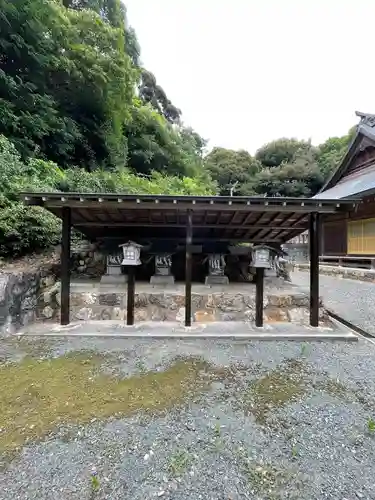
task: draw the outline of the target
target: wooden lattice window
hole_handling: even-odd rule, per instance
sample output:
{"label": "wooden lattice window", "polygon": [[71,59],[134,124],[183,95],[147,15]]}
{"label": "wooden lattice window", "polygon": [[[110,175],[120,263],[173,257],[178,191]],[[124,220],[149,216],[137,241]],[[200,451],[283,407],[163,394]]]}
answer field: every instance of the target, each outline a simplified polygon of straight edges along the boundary
{"label": "wooden lattice window", "polygon": [[368,255],[375,254],[375,219],[364,219],[366,220],[352,221],[348,223],[348,254],[359,254]]}

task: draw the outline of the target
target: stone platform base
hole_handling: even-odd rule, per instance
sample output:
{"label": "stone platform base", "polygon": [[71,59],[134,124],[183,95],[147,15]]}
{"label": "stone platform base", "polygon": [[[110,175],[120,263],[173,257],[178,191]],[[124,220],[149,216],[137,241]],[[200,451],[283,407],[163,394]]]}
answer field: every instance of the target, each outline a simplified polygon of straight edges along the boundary
{"label": "stone platform base", "polygon": [[150,284],[153,285],[173,285],[175,282],[175,280],[173,275],[166,276],[160,275],[152,275],[150,279]]}
{"label": "stone platform base", "polygon": [[[202,284],[193,284],[192,291],[192,320],[197,323],[205,323],[227,321],[243,321],[252,323],[255,318],[255,284],[238,284],[206,286]],[[126,285],[106,285],[90,282],[72,282],[71,287],[71,321],[80,320],[126,320],[126,308],[127,300]],[[154,321],[167,321],[183,323],[185,315],[185,307],[184,285],[179,283],[169,287],[162,285],[158,287],[144,283],[136,283],[135,304],[135,322]],[[264,294],[264,318],[265,324],[284,322],[305,325],[309,325],[309,296],[297,287],[285,284],[281,287],[269,286],[266,279]],[[40,304],[38,317],[46,320],[43,311],[47,309],[54,312],[48,319],[58,321],[60,311],[59,300],[59,295],[43,294],[49,302]],[[328,316],[321,303],[320,312],[320,319],[323,324],[329,324]]]}
{"label": "stone platform base", "polygon": [[206,276],[205,281],[205,285],[211,285],[209,286],[216,285],[229,285],[229,278],[226,276]]}
{"label": "stone platform base", "polygon": [[111,275],[107,274],[109,275],[104,275],[101,277],[100,284],[105,285],[124,285],[128,280],[128,276],[124,274],[116,275]]}

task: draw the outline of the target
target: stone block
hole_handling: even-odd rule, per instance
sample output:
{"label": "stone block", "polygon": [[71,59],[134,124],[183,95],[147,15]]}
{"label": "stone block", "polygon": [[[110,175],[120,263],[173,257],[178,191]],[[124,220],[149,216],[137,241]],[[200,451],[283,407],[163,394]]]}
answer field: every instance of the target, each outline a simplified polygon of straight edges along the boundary
{"label": "stone block", "polygon": [[245,321],[255,321],[255,311],[252,309],[248,309],[244,311],[244,317]]}
{"label": "stone block", "polygon": [[149,302],[148,294],[143,293],[139,294],[136,293],[135,296],[134,305],[135,303],[135,308],[146,308]]}
{"label": "stone block", "polygon": [[[245,306],[250,309],[255,309],[255,295],[243,295],[243,301]],[[266,296],[264,296],[264,306],[265,308],[268,304],[268,300]],[[267,299],[267,303],[265,303],[266,299]]]}
{"label": "stone block", "polygon": [[309,323],[309,317],[310,317],[308,308],[300,307],[298,308],[292,308],[288,310],[288,313],[289,321],[295,324],[308,325]]}
{"label": "stone block", "polygon": [[97,301],[97,296],[95,293],[91,293],[87,292],[88,293],[72,293],[70,297],[70,300],[71,306],[81,307],[94,305]]}
{"label": "stone block", "polygon": [[104,293],[99,295],[99,305],[106,306],[120,306],[122,302],[122,297],[120,294],[112,293],[104,294]]}
{"label": "stone block", "polygon": [[[149,312],[147,308],[139,308],[134,310],[134,318],[135,322],[138,322],[147,321],[150,319],[149,314]],[[125,320],[126,318],[126,310],[125,312]]]}
{"label": "stone block", "polygon": [[244,308],[243,296],[239,294],[234,295],[232,294],[214,294],[214,300],[217,308],[223,312],[241,312]]}
{"label": "stone block", "polygon": [[173,285],[175,281],[175,279],[173,275],[164,275],[166,276],[160,275],[152,275],[150,279],[150,284],[155,285]]}
{"label": "stone block", "polygon": [[264,320],[269,323],[278,322],[288,322],[289,320],[288,316],[287,311],[284,310],[280,308],[275,307],[273,308],[265,309],[264,312]]}
{"label": "stone block", "polygon": [[118,320],[122,321],[126,319],[126,309],[125,309],[118,307],[113,307],[111,318],[113,320]]}
{"label": "stone block", "polygon": [[229,283],[229,279],[227,276],[223,276],[207,275],[205,279],[205,285],[228,285]]}
{"label": "stone block", "polygon": [[238,314],[234,313],[221,313],[218,320],[226,322],[227,321],[238,321],[241,319]]}
{"label": "stone block", "polygon": [[293,294],[291,298],[291,305],[297,307],[309,307],[309,302],[310,300],[309,295],[305,294]]}
{"label": "stone block", "polygon": [[212,310],[199,310],[195,312],[194,317],[195,321],[201,323],[203,323],[212,322],[216,320],[214,311]]}
{"label": "stone block", "polygon": [[53,275],[49,275],[44,277],[41,279],[41,285],[43,288],[47,288],[52,287],[55,283],[55,278]]}
{"label": "stone block", "polygon": [[54,314],[54,310],[49,306],[47,306],[43,308],[42,312],[42,316],[46,319],[50,319],[52,318]]}
{"label": "stone block", "polygon": [[180,322],[184,322],[185,320],[185,307],[180,307],[177,313],[176,317],[176,321]]}
{"label": "stone block", "polygon": [[[149,319],[153,321],[165,321],[167,318],[167,310],[163,308],[161,308],[155,305],[153,305],[148,309]],[[171,312],[170,310],[169,313]]]}
{"label": "stone block", "polygon": [[106,274],[101,277],[100,284],[105,284],[122,285],[126,283],[127,283],[127,275],[122,274],[116,275],[112,275]]}
{"label": "stone block", "polygon": [[87,321],[93,318],[93,312],[92,308],[87,307],[83,307],[73,314],[73,319]]}
{"label": "stone block", "polygon": [[108,265],[106,275],[115,276],[122,275],[121,266],[117,266]]}
{"label": "stone block", "polygon": [[268,295],[268,304],[269,306],[280,307],[288,307],[292,305],[293,299],[291,295],[275,295],[271,294],[273,295]]}
{"label": "stone block", "polygon": [[[207,308],[206,304],[207,302],[207,297],[199,294],[194,293],[196,294],[192,294],[192,309],[195,311]],[[185,297],[182,296],[182,300],[179,302],[179,306],[180,306],[184,305],[185,301]]]}
{"label": "stone block", "polygon": [[163,293],[157,294],[149,294],[149,303],[156,306],[160,308],[164,308],[173,310],[177,310],[184,302],[185,300],[182,295],[178,295]]}

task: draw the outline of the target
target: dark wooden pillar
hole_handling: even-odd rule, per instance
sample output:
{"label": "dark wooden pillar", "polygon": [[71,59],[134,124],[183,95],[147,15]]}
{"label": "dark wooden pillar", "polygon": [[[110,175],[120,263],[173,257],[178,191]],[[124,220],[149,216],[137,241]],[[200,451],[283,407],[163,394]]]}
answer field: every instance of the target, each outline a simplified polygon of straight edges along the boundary
{"label": "dark wooden pillar", "polygon": [[68,325],[70,322],[70,251],[71,229],[71,209],[68,207],[62,207],[62,230],[61,253],[61,325]]}
{"label": "dark wooden pillar", "polygon": [[188,210],[187,214],[186,237],[186,249],[185,272],[185,326],[191,326],[191,316],[192,312],[191,303],[192,275],[192,254],[191,250],[192,244],[192,234],[193,230],[192,225],[192,211]]}
{"label": "dark wooden pillar", "polygon": [[256,297],[255,306],[256,310],[255,323],[257,327],[263,327],[263,305],[264,299],[263,301],[264,293],[264,268],[256,268]]}
{"label": "dark wooden pillar", "polygon": [[320,233],[321,227],[319,223],[319,214],[317,213],[310,214],[309,235],[310,265],[310,325],[316,327],[319,325],[319,249]]}
{"label": "dark wooden pillar", "polygon": [[127,297],[127,325],[134,325],[134,311],[135,289],[135,270],[133,266],[128,266],[128,274]]}

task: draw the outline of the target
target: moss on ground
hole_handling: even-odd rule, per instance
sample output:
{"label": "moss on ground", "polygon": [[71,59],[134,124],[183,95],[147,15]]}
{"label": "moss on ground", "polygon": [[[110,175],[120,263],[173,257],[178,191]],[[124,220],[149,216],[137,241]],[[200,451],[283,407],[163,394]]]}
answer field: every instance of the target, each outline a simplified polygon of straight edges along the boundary
{"label": "moss on ground", "polygon": [[196,359],[178,360],[165,371],[149,372],[128,378],[120,378],[103,373],[101,367],[107,362],[106,357],[80,352],[53,359],[42,359],[24,358],[21,362],[5,364],[0,367],[0,451],[7,454],[16,451],[29,442],[37,440],[46,435],[59,425],[70,422],[77,423],[85,423],[94,418],[103,419],[113,416],[128,416],[138,412],[157,412],[172,408],[197,395],[208,388],[215,371],[205,363]]}
{"label": "moss on ground", "polygon": [[253,414],[257,422],[262,425],[266,423],[269,413],[285,406],[297,400],[305,394],[307,387],[305,380],[305,369],[303,363],[297,360],[291,360],[283,365],[278,367],[259,379],[250,383],[243,397],[244,406],[247,411]]}

